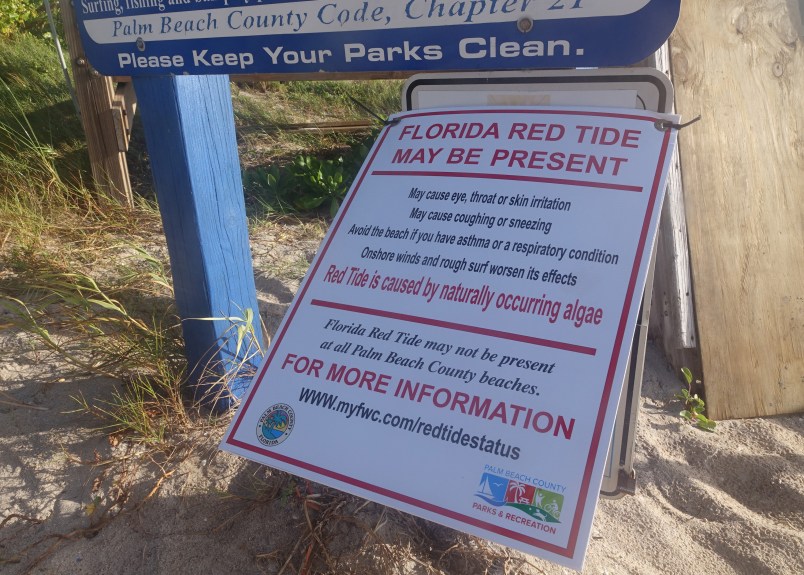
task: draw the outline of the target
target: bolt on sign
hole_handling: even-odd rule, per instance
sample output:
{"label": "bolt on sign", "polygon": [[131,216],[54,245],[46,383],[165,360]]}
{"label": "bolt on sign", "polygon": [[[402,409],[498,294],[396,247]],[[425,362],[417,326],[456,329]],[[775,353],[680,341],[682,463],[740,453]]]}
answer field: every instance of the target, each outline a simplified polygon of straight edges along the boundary
{"label": "bolt on sign", "polygon": [[676,116],[626,109],[541,107],[469,107],[406,112],[395,117],[374,145],[280,327],[265,360],[224,437],[221,448],[259,462],[578,569],[582,566],[655,234],[675,133],[657,120],[676,122]]}
{"label": "bolt on sign", "polygon": [[272,74],[331,72],[371,72],[447,70],[563,68],[627,65],[649,56],[668,38],[679,16],[680,0],[218,0],[82,0],[74,4],[85,49],[91,64],[104,75],[229,74]]}

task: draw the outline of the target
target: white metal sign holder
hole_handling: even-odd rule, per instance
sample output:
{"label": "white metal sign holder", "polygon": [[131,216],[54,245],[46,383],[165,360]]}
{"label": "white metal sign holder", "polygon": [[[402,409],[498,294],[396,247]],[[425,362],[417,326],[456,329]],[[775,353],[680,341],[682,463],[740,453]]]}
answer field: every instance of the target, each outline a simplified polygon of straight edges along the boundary
{"label": "white metal sign holder", "polygon": [[[415,75],[408,80],[403,88],[402,105],[404,111],[451,106],[506,105],[608,106],[622,108],[632,108],[667,113],[672,111],[673,89],[669,79],[659,71],[649,68],[534,71],[513,73],[509,72],[436,73]],[[631,349],[623,391],[621,396],[601,489],[601,497],[618,498],[635,492],[636,478],[633,466],[633,452],[646,348],[656,252],[652,252],[641,309]]]}

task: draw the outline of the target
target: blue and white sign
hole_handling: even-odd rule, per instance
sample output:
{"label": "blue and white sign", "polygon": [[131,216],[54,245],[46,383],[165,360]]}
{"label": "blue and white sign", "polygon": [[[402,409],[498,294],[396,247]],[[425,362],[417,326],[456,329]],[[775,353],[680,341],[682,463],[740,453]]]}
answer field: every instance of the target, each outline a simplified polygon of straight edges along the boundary
{"label": "blue and white sign", "polygon": [[107,75],[224,74],[275,74],[330,72],[364,72],[595,67],[627,65],[649,56],[669,37],[679,16],[680,0],[196,0],[76,0],[75,7],[87,57],[94,68]]}

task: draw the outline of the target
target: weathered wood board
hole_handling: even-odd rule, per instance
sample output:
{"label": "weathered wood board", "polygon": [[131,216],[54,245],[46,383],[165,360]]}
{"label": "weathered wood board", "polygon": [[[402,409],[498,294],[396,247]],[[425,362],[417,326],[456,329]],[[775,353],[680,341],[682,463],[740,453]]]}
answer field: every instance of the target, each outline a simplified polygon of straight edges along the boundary
{"label": "weathered wood board", "polygon": [[709,416],[719,419],[759,416],[804,411],[804,41],[799,37],[786,0],[719,0],[715,2],[685,2],[671,45],[677,109],[687,120],[700,113],[704,121],[679,133],[693,277],[694,295]]}
{"label": "weathered wood board", "polygon": [[[656,264],[653,286],[649,336],[653,338],[663,350],[667,359],[680,375],[681,366],[700,372],[700,362],[697,341],[692,293],[688,241],[679,154],[677,147],[673,155],[655,249]],[[669,44],[667,42],[652,58],[642,64],[658,69],[672,79]]]}
{"label": "weathered wood board", "polygon": [[126,134],[121,133],[123,124],[122,114],[124,110],[116,101],[114,85],[110,78],[95,73],[87,63],[74,15],[71,2],[67,0],[60,0],[60,9],[65,36],[69,47],[72,72],[76,88],[76,95],[86,138],[93,179],[98,189],[108,196],[117,200],[124,205],[133,206],[133,198],[125,153],[128,140]]}

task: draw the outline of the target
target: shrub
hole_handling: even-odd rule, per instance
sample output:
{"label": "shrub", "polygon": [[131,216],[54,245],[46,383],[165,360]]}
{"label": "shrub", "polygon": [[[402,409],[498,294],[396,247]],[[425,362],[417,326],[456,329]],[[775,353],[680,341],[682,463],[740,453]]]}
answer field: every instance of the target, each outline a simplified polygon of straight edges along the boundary
{"label": "shrub", "polygon": [[[49,35],[49,28],[43,3],[37,0],[0,0],[0,36],[11,36],[26,32],[37,35]],[[52,9],[57,8],[52,3]]]}

